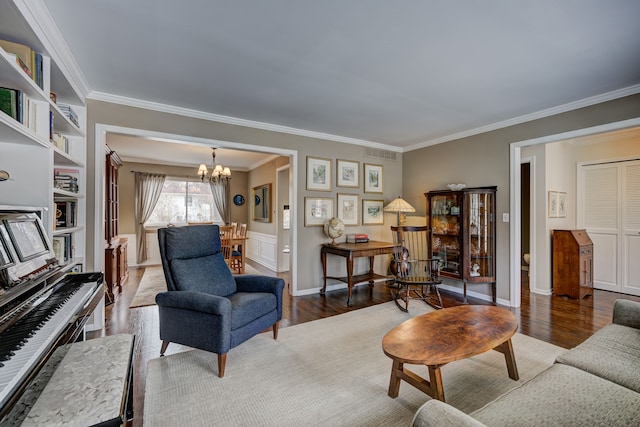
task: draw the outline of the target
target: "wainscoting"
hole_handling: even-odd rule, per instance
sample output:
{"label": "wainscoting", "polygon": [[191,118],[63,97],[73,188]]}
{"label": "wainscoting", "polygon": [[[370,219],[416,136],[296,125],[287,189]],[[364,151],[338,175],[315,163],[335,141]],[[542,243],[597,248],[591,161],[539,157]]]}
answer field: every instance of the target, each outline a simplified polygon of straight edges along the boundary
{"label": "wainscoting", "polygon": [[277,269],[277,237],[274,235],[248,231],[247,250],[246,257],[251,260],[264,266],[271,270],[276,271]]}

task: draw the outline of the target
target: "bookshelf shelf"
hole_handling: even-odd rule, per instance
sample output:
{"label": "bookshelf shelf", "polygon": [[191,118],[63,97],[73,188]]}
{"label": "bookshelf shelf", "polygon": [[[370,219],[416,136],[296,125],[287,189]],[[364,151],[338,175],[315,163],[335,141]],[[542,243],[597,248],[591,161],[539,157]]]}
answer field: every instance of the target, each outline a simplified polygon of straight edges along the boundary
{"label": "bookshelf shelf", "polygon": [[39,86],[18,66],[14,57],[0,48],[0,86],[15,89],[21,90],[31,98],[37,101],[47,102],[49,98]]}
{"label": "bookshelf shelf", "polygon": [[60,149],[52,145],[52,147],[54,154],[54,164],[61,166],[70,166],[82,168],[85,166],[83,162],[74,158]]}
{"label": "bookshelf shelf", "polygon": [[8,143],[32,145],[46,147],[48,144],[45,138],[38,135],[33,131],[0,110],[0,143]]}
{"label": "bookshelf shelf", "polygon": [[54,197],[57,199],[77,199],[85,197],[80,193],[77,193],[57,188],[53,188]]}
{"label": "bookshelf shelf", "polygon": [[81,226],[77,226],[75,227],[69,227],[57,228],[57,229],[53,231],[53,236],[55,236],[65,234],[72,233],[83,230],[85,228]]}

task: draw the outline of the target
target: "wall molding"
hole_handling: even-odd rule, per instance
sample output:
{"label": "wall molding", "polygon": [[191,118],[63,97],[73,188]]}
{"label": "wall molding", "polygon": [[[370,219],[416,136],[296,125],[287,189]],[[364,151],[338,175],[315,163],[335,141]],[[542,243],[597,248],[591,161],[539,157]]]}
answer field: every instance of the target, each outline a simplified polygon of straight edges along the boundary
{"label": "wall molding", "polygon": [[247,258],[268,268],[273,271],[277,271],[277,236],[269,234],[262,233],[251,231],[247,232],[248,239],[246,242],[246,258]]}

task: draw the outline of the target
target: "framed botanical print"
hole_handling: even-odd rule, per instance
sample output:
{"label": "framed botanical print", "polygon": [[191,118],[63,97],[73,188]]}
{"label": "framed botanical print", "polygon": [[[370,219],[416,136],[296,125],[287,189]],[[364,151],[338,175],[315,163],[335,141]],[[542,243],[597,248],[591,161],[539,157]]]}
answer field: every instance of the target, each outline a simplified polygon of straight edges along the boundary
{"label": "framed botanical print", "polygon": [[362,211],[363,225],[380,225],[384,224],[383,200],[363,200],[362,207]]}
{"label": "framed botanical print", "polygon": [[378,165],[364,163],[364,193],[383,193],[383,165]]}
{"label": "framed botanical print", "polygon": [[354,194],[337,194],[337,215],[343,222],[347,226],[359,225],[359,196]]}
{"label": "framed botanical print", "polygon": [[305,215],[304,226],[323,226],[325,222],[332,218],[334,216],[333,209],[333,198],[323,198],[305,197]]}
{"label": "framed botanical print", "polygon": [[311,157],[307,156],[307,190],[327,191],[331,191],[332,188],[331,183],[331,167],[332,161],[331,159]]}
{"label": "framed botanical print", "polygon": [[557,218],[558,216],[558,192],[554,191],[549,191],[548,194],[548,217],[551,218]]}
{"label": "framed botanical print", "polygon": [[558,192],[558,199],[557,203],[558,211],[558,217],[561,218],[565,218],[566,216],[566,192]]}
{"label": "framed botanical print", "polygon": [[337,159],[336,174],[336,185],[339,187],[350,187],[359,188],[359,167],[360,163],[357,161],[351,161],[347,160]]}

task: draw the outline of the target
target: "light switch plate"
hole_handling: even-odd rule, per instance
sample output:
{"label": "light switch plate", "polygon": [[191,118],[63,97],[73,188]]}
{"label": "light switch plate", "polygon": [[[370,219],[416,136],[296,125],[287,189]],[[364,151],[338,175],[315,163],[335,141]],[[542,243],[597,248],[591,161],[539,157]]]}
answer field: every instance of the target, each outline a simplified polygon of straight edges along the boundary
{"label": "light switch plate", "polygon": [[502,220],[504,223],[508,223],[509,221],[509,213],[506,212],[502,214]]}

